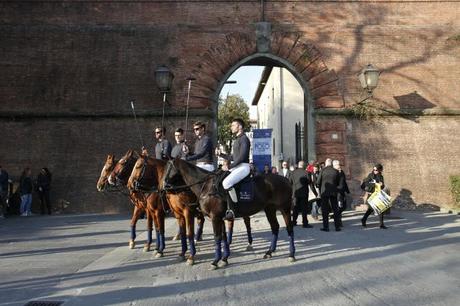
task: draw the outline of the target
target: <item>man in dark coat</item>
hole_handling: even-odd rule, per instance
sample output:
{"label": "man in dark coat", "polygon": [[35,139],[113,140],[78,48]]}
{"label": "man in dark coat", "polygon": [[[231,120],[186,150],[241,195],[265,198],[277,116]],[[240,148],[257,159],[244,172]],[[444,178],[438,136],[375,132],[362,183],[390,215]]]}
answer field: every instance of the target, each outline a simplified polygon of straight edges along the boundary
{"label": "man in dark coat", "polygon": [[158,142],[157,143],[155,147],[155,158],[158,159],[167,160],[171,159],[171,155],[172,147],[171,143],[165,138],[166,128],[164,127],[156,127],[155,130],[155,137]]}
{"label": "man in dark coat", "polygon": [[299,160],[298,168],[293,171],[290,176],[290,180],[292,184],[293,190],[293,194],[295,202],[293,210],[293,226],[297,225],[297,220],[299,212],[300,211],[302,215],[302,223],[304,228],[309,228],[313,227],[308,223],[307,213],[308,195],[308,190],[309,180],[306,172],[304,168],[304,162]]}
{"label": "man in dark coat", "polygon": [[334,223],[336,231],[340,231],[340,220],[337,199],[339,184],[340,176],[338,171],[332,167],[332,159],[326,159],[325,166],[321,171],[318,177],[317,186],[319,187],[322,201],[321,203],[323,222],[323,228],[320,229],[323,231],[329,231],[329,220],[328,216],[331,209],[332,209],[334,216]]}
{"label": "man in dark coat", "polygon": [[281,171],[277,174],[281,175],[286,178],[290,180],[292,173],[292,172],[289,168],[288,162],[287,161],[283,161],[282,166],[282,167]]}

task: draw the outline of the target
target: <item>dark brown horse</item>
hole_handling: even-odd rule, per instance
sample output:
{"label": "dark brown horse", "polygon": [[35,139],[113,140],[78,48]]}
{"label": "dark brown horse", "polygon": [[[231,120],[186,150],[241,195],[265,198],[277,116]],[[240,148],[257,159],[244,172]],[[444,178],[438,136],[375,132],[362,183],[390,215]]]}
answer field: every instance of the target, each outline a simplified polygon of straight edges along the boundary
{"label": "dark brown horse", "polygon": [[[160,187],[166,187],[172,184],[177,177],[181,177],[197,197],[200,205],[200,210],[206,215],[211,218],[215,239],[215,258],[211,265],[211,269],[216,269],[220,260],[222,260],[224,265],[228,265],[228,258],[230,254],[230,249],[225,232],[223,219],[226,211],[226,202],[216,190],[216,184],[217,176],[194,165],[180,159],[175,159],[168,162],[168,166],[160,183]],[[271,245],[263,258],[270,258],[276,249],[279,230],[279,224],[276,217],[276,211],[279,210],[284,218],[289,238],[289,261],[295,261],[295,252],[293,226],[291,220],[292,187],[287,179],[281,176],[275,175],[269,175],[265,176],[255,176],[254,200],[250,203],[238,204],[236,215],[237,217],[250,216],[262,210],[264,210],[271,227],[272,235]],[[224,243],[223,248],[224,253],[222,257],[222,242]]]}
{"label": "dark brown horse", "polygon": [[[108,156],[99,179],[97,183],[97,188],[99,192],[107,191],[124,193],[122,188],[126,185],[130,174],[139,155],[138,153],[130,149],[117,163],[113,154]],[[152,223],[154,214],[152,209],[148,209],[148,202],[159,201],[154,198],[146,198],[141,193],[131,192],[127,195],[134,205],[134,209],[130,224],[131,234],[129,242],[129,246],[132,250],[135,246],[136,230],[136,225],[142,213],[145,212],[147,219],[148,234],[147,241],[144,245],[144,251],[150,251],[150,247],[152,242],[152,232],[153,228]],[[157,240],[157,250],[159,247]],[[152,202],[149,206],[153,206]]]}

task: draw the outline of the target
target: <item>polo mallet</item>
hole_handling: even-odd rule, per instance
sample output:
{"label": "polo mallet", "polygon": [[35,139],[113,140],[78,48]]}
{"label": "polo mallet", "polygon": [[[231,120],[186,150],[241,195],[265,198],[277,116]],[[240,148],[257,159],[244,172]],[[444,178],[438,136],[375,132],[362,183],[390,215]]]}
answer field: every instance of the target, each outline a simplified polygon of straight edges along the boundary
{"label": "polo mallet", "polygon": [[196,80],[196,79],[192,77],[188,77],[190,78],[187,78],[188,84],[187,96],[186,103],[186,110],[185,127],[185,133],[184,138],[185,142],[187,140],[188,122],[189,104],[190,97],[191,85],[192,81]]}
{"label": "polo mallet", "polygon": [[141,133],[137,119],[136,113],[135,111],[134,104],[135,100],[132,100],[130,101],[132,110],[136,124],[136,125],[141,142],[142,146],[142,149],[146,148],[144,146],[144,144],[143,139]]}

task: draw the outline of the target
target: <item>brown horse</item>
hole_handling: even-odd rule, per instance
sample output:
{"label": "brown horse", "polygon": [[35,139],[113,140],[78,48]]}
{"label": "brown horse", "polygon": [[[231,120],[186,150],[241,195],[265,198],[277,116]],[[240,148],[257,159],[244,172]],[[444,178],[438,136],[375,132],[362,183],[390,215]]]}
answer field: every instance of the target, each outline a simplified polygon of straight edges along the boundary
{"label": "brown horse", "polygon": [[[194,217],[199,217],[199,219],[204,220],[201,214],[196,210],[196,206],[192,205],[197,202],[195,195],[189,191],[186,190],[165,194],[170,207],[178,221],[179,226],[182,249],[179,255],[184,260],[187,249],[187,238],[190,246],[190,254],[187,260],[187,264],[192,265],[194,262],[194,258],[196,251],[194,237]],[[162,177],[166,165],[165,161],[152,158],[148,158],[141,157],[137,161],[128,181],[128,187],[131,191],[142,190],[146,192],[150,192],[158,186],[159,178]],[[201,231],[202,233],[202,224]]]}
{"label": "brown horse", "polygon": [[[166,169],[160,183],[160,187],[164,188],[171,185],[177,177],[181,177],[198,198],[201,211],[211,218],[215,239],[215,256],[214,260],[211,264],[211,269],[216,269],[220,260],[222,260],[224,265],[228,265],[228,258],[230,254],[230,249],[225,232],[223,219],[226,211],[226,202],[220,194],[220,192],[216,192],[217,175],[204,170],[178,158],[169,161]],[[276,249],[279,230],[279,224],[276,217],[276,211],[279,210],[283,216],[286,226],[289,239],[289,261],[295,261],[295,252],[293,226],[291,219],[292,187],[287,179],[281,176],[276,175],[254,176],[254,199],[250,203],[238,204],[236,215],[240,217],[253,215],[261,210],[264,210],[271,227],[272,235],[271,245],[263,258],[270,258]],[[222,257],[222,240],[224,244],[224,253]]]}
{"label": "brown horse", "polygon": [[[119,192],[123,193],[122,187],[126,185],[127,181],[136,161],[139,156],[137,152],[130,150],[116,163],[114,155],[108,155],[97,184],[97,190],[100,192],[108,191],[115,192]],[[152,210],[147,209],[149,200],[153,201],[156,199],[146,199],[142,194],[130,192],[128,196],[134,206],[134,209],[130,224],[131,234],[129,246],[132,250],[135,246],[136,230],[136,225],[142,213],[145,212],[147,217],[148,236],[147,241],[144,246],[144,251],[150,251],[150,248],[152,240],[152,229],[153,231],[152,223],[153,217]]]}

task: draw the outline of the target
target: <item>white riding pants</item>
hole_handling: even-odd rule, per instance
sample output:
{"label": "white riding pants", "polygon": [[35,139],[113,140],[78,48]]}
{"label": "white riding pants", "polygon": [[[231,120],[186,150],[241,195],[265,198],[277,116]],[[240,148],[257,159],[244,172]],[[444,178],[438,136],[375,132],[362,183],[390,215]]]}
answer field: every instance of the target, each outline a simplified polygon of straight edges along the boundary
{"label": "white riding pants", "polygon": [[222,184],[224,189],[227,190],[234,186],[235,184],[239,182],[247,176],[249,175],[250,171],[250,167],[249,163],[242,163],[240,164],[234,168],[230,169],[230,174],[223,180]]}
{"label": "white riding pants", "polygon": [[196,166],[200,168],[211,172],[215,170],[215,166],[213,164],[201,163],[197,163]]}

